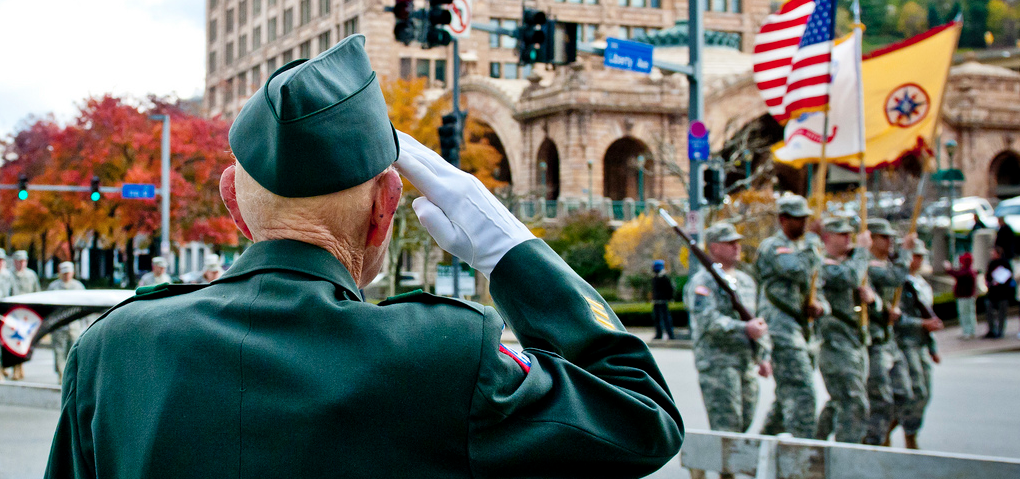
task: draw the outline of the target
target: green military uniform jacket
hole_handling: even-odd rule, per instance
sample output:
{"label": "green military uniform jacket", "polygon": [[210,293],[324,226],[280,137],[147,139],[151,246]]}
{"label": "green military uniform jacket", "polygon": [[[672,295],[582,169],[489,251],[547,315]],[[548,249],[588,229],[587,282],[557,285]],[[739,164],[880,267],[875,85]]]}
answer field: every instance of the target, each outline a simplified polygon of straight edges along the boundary
{"label": "green military uniform jacket", "polygon": [[[256,242],[222,278],[209,285],[159,286],[116,307],[84,333],[70,354],[64,379],[62,407],[46,477],[151,478],[155,477],[320,478],[605,477],[640,477],[653,472],[677,454],[684,435],[682,421],[649,350],[639,338],[627,333],[606,302],[539,239],[522,243],[506,254],[491,274],[491,292],[501,314],[489,307],[421,293],[394,298],[378,305],[361,302],[355,283],[345,267],[325,250],[295,240]],[[526,350],[518,355],[499,344],[505,318]]]}

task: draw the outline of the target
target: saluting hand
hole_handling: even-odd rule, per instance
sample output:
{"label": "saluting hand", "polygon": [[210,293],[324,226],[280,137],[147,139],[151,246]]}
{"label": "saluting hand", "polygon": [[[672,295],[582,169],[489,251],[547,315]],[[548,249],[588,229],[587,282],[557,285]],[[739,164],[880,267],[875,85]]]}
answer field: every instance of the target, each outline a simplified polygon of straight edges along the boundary
{"label": "saluting hand", "polygon": [[745,332],[749,339],[756,341],[766,334],[768,329],[767,323],[761,318],[755,318],[745,324]]}
{"label": "saluting hand", "polygon": [[442,249],[460,258],[488,278],[502,256],[519,243],[535,238],[528,228],[513,216],[484,186],[476,177],[451,165],[438,154],[403,132],[397,131],[400,151],[396,166],[399,172],[413,184],[424,196],[414,200],[412,207],[422,224]]}

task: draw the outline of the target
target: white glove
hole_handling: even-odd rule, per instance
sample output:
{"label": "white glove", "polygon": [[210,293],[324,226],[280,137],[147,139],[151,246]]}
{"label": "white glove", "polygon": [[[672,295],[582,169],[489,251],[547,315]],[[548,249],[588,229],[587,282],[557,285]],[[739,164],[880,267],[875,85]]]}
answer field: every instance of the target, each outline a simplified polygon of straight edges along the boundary
{"label": "white glove", "polygon": [[503,255],[517,245],[535,237],[530,230],[512,215],[483,185],[476,177],[453,166],[436,153],[405,133],[398,131],[400,151],[396,166],[399,172],[413,184],[424,196],[414,200],[412,206],[422,224],[442,249],[462,259],[488,278]]}

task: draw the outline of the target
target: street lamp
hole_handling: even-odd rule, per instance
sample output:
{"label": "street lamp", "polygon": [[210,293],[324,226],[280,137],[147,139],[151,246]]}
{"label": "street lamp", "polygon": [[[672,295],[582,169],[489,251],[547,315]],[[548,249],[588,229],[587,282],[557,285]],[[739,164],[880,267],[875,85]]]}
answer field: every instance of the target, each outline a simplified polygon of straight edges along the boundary
{"label": "street lamp", "polygon": [[170,116],[166,114],[157,114],[148,116],[151,120],[162,121],[161,154],[161,211],[162,221],[161,256],[165,259],[169,259],[170,253],[170,136]]}
{"label": "street lamp", "polygon": [[587,164],[588,174],[588,180],[589,207],[590,209],[594,209],[593,198],[593,167],[594,161],[589,159],[586,164]]}
{"label": "street lamp", "polygon": [[[955,182],[952,175],[948,181],[949,187],[949,209],[948,213],[949,227],[949,256],[955,267],[956,264],[956,234],[953,224],[955,192]],[[954,170],[954,158],[958,145],[955,140],[951,139],[945,142],[945,146],[948,158],[950,171]]]}
{"label": "street lamp", "polygon": [[645,159],[643,155],[637,155],[635,162],[635,166],[637,169],[637,180],[639,212],[644,212],[645,201],[644,184]]}

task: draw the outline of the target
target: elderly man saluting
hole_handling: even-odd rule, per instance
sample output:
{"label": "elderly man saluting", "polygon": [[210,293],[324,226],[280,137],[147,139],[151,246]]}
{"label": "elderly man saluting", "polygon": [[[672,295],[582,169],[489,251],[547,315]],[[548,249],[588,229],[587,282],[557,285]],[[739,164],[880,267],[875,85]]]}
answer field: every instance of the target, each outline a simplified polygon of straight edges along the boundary
{"label": "elderly man saluting", "polygon": [[[146,289],[96,322],[72,349],[64,382],[64,402],[47,472],[48,477],[339,477],[643,477],[675,457],[683,438],[682,421],[645,342],[627,332],[603,299],[491,195],[480,182],[390,125],[380,87],[364,49],[365,36],[354,34],[310,61],[294,61],[277,70],[246,104],[231,127],[230,143],[237,160],[221,177],[221,194],[240,231],[255,242],[222,277],[207,285],[161,285]],[[497,309],[415,291],[374,305],[363,301],[357,290],[372,280],[383,263],[402,189],[397,169],[424,194],[412,206],[437,243],[488,277]],[[522,353],[499,344],[505,320],[525,347]]]}

